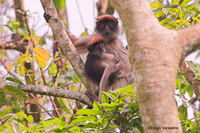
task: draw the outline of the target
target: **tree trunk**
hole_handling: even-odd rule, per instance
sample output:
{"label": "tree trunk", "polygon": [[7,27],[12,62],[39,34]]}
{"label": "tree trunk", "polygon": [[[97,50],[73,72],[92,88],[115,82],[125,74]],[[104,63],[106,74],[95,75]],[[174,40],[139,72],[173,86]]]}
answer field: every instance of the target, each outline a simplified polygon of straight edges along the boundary
{"label": "tree trunk", "polygon": [[[157,132],[182,132],[179,116],[177,108],[174,97],[174,91],[176,86],[175,82],[179,63],[181,59],[181,55],[182,49],[174,47],[177,43],[176,32],[165,28],[159,24],[158,20],[155,18],[150,6],[149,0],[127,0],[123,1],[113,0],[115,1],[110,1],[115,9],[117,10],[123,23],[123,27],[125,28],[129,45],[130,51],[130,60],[134,71],[137,89],[138,101],[139,101],[140,109],[141,114],[145,132]],[[177,129],[163,129],[163,127],[174,127]]]}

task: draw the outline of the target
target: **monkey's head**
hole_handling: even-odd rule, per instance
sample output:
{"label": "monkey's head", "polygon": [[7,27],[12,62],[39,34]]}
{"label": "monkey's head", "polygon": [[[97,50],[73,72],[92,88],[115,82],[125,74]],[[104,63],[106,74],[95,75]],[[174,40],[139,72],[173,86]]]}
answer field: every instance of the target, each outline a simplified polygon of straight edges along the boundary
{"label": "monkey's head", "polygon": [[88,49],[89,53],[94,54],[96,54],[103,53],[105,49],[104,48],[104,44],[102,38],[98,37],[93,37],[91,41],[86,45],[88,45]]}
{"label": "monkey's head", "polygon": [[118,27],[118,20],[114,17],[110,15],[104,15],[97,18],[97,19],[95,31],[99,33],[106,42],[109,41],[110,41],[114,40],[117,36],[119,30]]}

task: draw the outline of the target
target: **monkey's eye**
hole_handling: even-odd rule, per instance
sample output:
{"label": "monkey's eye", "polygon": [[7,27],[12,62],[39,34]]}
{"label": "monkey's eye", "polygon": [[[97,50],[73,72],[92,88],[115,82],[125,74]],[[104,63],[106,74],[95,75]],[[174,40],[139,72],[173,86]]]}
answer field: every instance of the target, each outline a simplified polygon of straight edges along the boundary
{"label": "monkey's eye", "polygon": [[105,27],[105,23],[101,23],[100,26],[101,29],[104,29]]}
{"label": "monkey's eye", "polygon": [[108,22],[109,29],[110,28],[114,28],[114,24],[112,22]]}

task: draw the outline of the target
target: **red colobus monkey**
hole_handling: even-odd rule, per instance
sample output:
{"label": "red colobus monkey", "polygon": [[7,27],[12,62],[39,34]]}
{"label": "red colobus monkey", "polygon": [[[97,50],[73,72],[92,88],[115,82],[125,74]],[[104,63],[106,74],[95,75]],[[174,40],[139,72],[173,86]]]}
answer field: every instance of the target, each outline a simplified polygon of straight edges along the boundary
{"label": "red colobus monkey", "polygon": [[90,81],[97,85],[99,85],[100,82],[104,72],[105,68],[109,66],[110,65],[115,65],[117,63],[115,59],[114,55],[110,54],[105,52],[105,47],[104,43],[102,39],[97,37],[93,37],[95,38],[92,38],[91,42],[88,43],[88,49],[89,53],[88,53],[84,68],[86,75]]}
{"label": "red colobus monkey", "polygon": [[[119,30],[118,26],[118,22],[116,18],[110,15],[105,15],[98,17],[96,23],[95,32],[92,34],[86,37],[79,37],[74,36],[71,32],[66,29],[67,32],[71,40],[75,46],[79,53],[82,53],[88,50],[89,50],[89,58],[91,57],[94,59],[92,60],[97,59],[96,61],[91,61],[91,59],[85,63],[90,64],[85,66],[85,70],[88,71],[87,77],[95,84],[100,86],[99,95],[99,99],[90,97],[94,100],[101,101],[102,92],[112,90],[118,88],[124,87],[130,84],[134,84],[134,78],[132,72],[131,65],[129,59],[129,52],[122,44],[118,37]],[[96,55],[102,58],[107,54],[113,59],[104,59],[106,60],[100,59],[99,60],[95,57],[92,56]],[[101,39],[101,41],[92,42],[91,40],[96,37]],[[87,90],[85,94],[89,96],[91,93]],[[91,74],[92,73],[88,70],[94,70],[95,72]],[[95,67],[100,66],[103,67],[100,69]],[[97,89],[92,88],[94,93]],[[45,18],[50,18],[47,14]],[[91,69],[87,67],[92,67],[92,69]],[[106,65],[101,65],[105,63]],[[97,64],[93,64],[94,62]],[[95,77],[94,79],[91,77]]]}
{"label": "red colobus monkey", "polygon": [[[114,56],[114,60],[110,60],[110,64],[106,63],[107,65],[104,69],[103,74],[97,71],[92,74],[94,74],[99,76],[100,82],[95,82],[100,85],[99,96],[100,100],[101,99],[102,93],[103,91],[107,91],[127,86],[127,85],[135,83],[134,82],[134,80],[132,72],[131,65],[129,61],[129,52],[122,44],[118,37],[119,30],[118,26],[118,22],[116,18],[112,16],[108,15],[103,15],[98,18],[96,24],[95,31],[93,34],[86,37],[77,38],[73,36],[71,36],[72,41],[75,40],[74,44],[78,51],[81,51],[85,49],[84,47],[88,48],[87,47],[90,40],[95,37],[101,38],[102,42],[100,42],[104,45],[104,49],[102,53],[96,52],[99,50],[90,49],[89,51],[89,55],[91,52],[95,52],[99,57],[104,57],[103,53],[104,54],[106,53]],[[95,69],[98,65],[100,66],[102,65],[99,63],[100,64],[94,65]],[[69,32],[68,30],[69,35],[73,35]],[[93,64],[94,63],[89,61],[89,63]],[[90,95],[92,94],[87,94],[88,92],[84,94]],[[100,62],[104,61],[100,59]],[[95,97],[93,100],[96,99]],[[95,43],[94,46],[96,45]],[[105,61],[107,62],[108,60]],[[87,70],[87,65],[86,68]]]}

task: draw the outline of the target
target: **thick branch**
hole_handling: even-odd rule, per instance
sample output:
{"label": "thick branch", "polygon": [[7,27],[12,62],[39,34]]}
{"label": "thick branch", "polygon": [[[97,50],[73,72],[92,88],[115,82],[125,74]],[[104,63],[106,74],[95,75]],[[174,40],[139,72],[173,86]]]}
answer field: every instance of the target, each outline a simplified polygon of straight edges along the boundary
{"label": "thick branch", "polygon": [[12,49],[17,50],[23,53],[25,53],[26,49],[27,49],[28,43],[24,42],[20,43],[21,42],[12,42],[0,41],[0,49]]}
{"label": "thick branch", "polygon": [[22,90],[22,91],[34,93],[42,95],[46,95],[65,98],[72,99],[74,99],[88,105],[90,107],[92,107],[92,102],[86,95],[79,92],[74,91],[70,90],[58,89],[54,88],[50,88],[46,86],[42,85],[37,86],[33,85],[26,85],[26,86],[15,83],[11,83],[12,82],[8,83],[1,83],[0,86],[1,89],[5,89],[5,85],[10,85],[18,88]]}
{"label": "thick branch", "polygon": [[84,74],[83,67],[84,69],[84,64],[79,54],[72,43],[67,33],[66,32],[64,27],[57,14],[57,12],[52,1],[53,0],[41,0],[41,2],[46,13],[52,17],[49,20],[50,27],[51,27],[57,39],[62,50],[66,55],[68,59],[73,67],[75,71],[84,85],[88,90],[89,87],[89,83],[86,78]]}
{"label": "thick branch", "polygon": [[193,89],[196,95],[197,95],[197,99],[200,99],[200,81],[196,76],[193,70],[189,67],[185,61],[183,61],[180,67],[180,70],[185,73],[186,77],[187,80]]}
{"label": "thick branch", "polygon": [[194,25],[190,27],[177,31],[178,34],[179,44],[182,48],[183,50],[182,59],[184,59],[187,55],[196,50],[200,48],[200,24],[195,24],[197,25]]}

